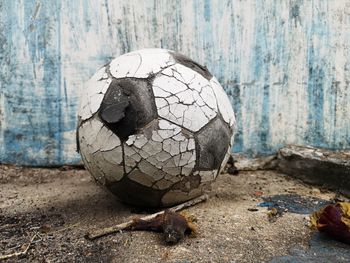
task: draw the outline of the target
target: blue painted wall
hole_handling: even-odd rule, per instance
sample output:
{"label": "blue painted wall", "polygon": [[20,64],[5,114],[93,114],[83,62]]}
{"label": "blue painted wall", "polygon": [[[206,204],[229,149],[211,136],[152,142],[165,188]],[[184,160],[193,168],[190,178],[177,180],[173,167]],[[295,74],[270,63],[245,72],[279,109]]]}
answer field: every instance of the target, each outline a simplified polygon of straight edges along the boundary
{"label": "blue painted wall", "polygon": [[305,144],[334,149],[350,149],[350,1],[342,0],[249,1],[213,0],[142,1],[132,0],[79,0],[71,1],[1,0],[0,8],[0,162],[30,165],[56,165],[78,163],[79,157],[75,151],[75,137],[76,115],[79,95],[84,83],[98,68],[113,57],[132,50],[150,47],[161,47],[179,51],[206,65],[219,80],[229,95],[235,110],[238,126],[234,150],[251,156],[274,153],[278,148],[288,143]]}

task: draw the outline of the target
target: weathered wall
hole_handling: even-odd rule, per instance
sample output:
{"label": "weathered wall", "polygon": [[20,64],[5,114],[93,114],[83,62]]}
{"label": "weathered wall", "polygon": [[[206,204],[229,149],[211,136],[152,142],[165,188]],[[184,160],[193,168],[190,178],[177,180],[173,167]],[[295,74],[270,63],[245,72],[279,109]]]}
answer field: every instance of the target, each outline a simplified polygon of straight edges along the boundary
{"label": "weathered wall", "polygon": [[336,149],[350,148],[350,1],[343,0],[247,1],[229,0],[183,1],[94,0],[67,1],[1,0],[0,6],[0,161],[32,165],[52,165],[77,162],[79,158],[75,151],[75,137],[76,113],[79,94],[83,84],[96,69],[113,57],[132,50],[149,47],[161,47],[179,51],[208,66],[212,73],[217,76],[231,98],[236,114],[238,129],[234,151],[252,155],[272,153],[281,146],[287,143],[305,144]]}

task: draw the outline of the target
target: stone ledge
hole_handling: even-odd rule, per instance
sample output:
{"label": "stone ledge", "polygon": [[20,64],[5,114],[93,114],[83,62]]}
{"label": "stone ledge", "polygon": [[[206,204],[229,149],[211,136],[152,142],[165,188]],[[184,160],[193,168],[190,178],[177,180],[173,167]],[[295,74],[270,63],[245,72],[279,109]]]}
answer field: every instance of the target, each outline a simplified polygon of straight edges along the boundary
{"label": "stone ledge", "polygon": [[241,154],[232,154],[233,159],[235,165],[239,171],[247,171],[268,170],[273,170],[275,169],[277,164],[277,160],[276,155],[272,155],[261,157],[253,158],[249,158]]}
{"label": "stone ledge", "polygon": [[303,146],[289,145],[279,150],[277,157],[277,170],[281,172],[302,180],[305,182],[319,185],[336,190],[350,197],[350,151],[333,151],[315,148],[308,146]]}

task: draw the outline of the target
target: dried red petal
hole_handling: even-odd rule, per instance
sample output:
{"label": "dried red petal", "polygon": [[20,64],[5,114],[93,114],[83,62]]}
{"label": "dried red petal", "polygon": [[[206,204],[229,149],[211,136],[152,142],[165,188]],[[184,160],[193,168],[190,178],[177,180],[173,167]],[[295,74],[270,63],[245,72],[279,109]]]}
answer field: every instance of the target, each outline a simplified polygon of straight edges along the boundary
{"label": "dried red petal", "polygon": [[329,205],[320,211],[315,213],[313,216],[316,222],[316,227],[320,232],[324,232],[336,239],[345,243],[350,244],[350,230],[348,226],[342,221],[342,216],[344,216],[343,211],[340,205],[336,204],[337,205]]}

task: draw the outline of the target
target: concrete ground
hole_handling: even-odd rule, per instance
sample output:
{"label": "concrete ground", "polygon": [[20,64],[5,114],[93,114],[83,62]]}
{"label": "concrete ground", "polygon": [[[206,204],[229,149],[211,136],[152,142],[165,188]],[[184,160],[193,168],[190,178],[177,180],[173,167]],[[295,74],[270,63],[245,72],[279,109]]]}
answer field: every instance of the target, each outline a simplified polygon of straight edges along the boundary
{"label": "concrete ground", "polygon": [[11,259],[7,262],[192,262],[328,262],[327,257],[333,262],[350,262],[349,246],[329,240],[311,231],[308,226],[308,214],[295,213],[285,210],[281,217],[269,220],[267,207],[260,207],[266,197],[282,194],[288,196],[300,195],[304,200],[293,204],[298,205],[310,199],[309,205],[317,205],[319,201],[310,197],[326,200],[334,200],[336,193],[306,185],[285,175],[272,171],[244,171],[235,176],[222,173],[214,184],[208,201],[187,209],[188,213],[193,214],[197,219],[200,234],[194,238],[187,238],[177,245],[167,246],[162,239],[160,234],[148,232],[122,232],[93,241],[85,240],[84,235],[87,231],[114,225],[142,215],[147,211],[122,204],[110,194],[96,184],[85,170],[66,168],[57,169],[28,168],[0,165],[0,255],[21,251],[36,232],[41,233],[35,239],[26,256]]}

